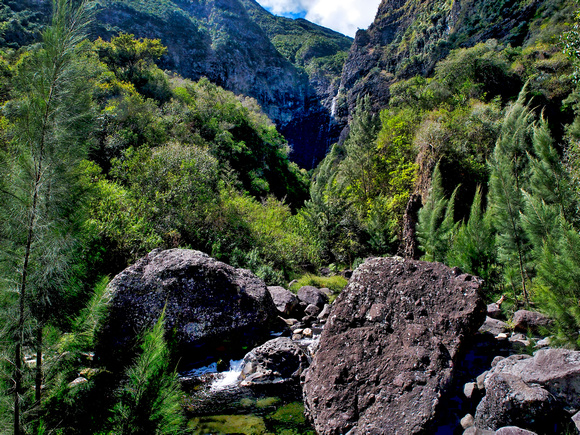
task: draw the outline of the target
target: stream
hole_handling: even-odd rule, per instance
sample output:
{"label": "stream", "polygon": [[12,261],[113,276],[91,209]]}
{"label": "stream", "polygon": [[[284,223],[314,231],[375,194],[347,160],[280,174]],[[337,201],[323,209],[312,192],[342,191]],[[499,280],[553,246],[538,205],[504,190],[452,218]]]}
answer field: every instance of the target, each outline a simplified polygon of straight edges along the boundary
{"label": "stream", "polygon": [[[239,378],[243,360],[231,360],[229,366],[229,370],[219,373],[217,363],[182,373],[180,377],[183,388],[187,395],[186,404],[186,414],[189,420],[188,427],[193,435],[217,435],[228,434],[261,435],[279,434],[288,435],[315,435],[315,432],[304,416],[304,408],[300,386],[291,386],[287,384],[273,385],[256,385],[249,387],[240,386]],[[299,344],[306,347],[311,344],[312,340]]]}

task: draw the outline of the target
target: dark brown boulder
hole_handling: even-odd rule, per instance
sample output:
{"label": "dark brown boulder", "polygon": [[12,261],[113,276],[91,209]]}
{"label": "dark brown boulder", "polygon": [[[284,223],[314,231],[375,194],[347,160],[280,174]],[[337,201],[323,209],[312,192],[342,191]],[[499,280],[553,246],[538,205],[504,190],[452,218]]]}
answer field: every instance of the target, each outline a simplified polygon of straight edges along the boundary
{"label": "dark brown boulder", "polygon": [[298,290],[297,295],[298,299],[308,305],[315,305],[321,309],[329,302],[328,296],[323,292],[317,288],[313,286],[303,286]]}
{"label": "dark brown boulder", "polygon": [[131,352],[140,333],[155,324],[165,306],[165,327],[173,352],[185,362],[193,364],[243,355],[243,347],[264,343],[272,330],[278,327],[278,313],[264,282],[248,270],[236,269],[197,251],[182,249],[172,249],[167,251],[155,250],[116,276],[110,283],[108,289],[110,296],[108,316],[99,334],[96,355],[105,364],[115,366],[126,363],[132,356]]}
{"label": "dark brown boulder", "polygon": [[485,383],[486,395],[476,408],[475,425],[479,428],[497,430],[504,426],[514,426],[536,430],[540,429],[541,433],[552,433],[554,422],[558,420],[559,410],[554,396],[537,384],[528,384],[522,381],[520,377],[498,371],[493,370],[486,376]]}
{"label": "dark brown boulder", "polygon": [[280,337],[269,341],[251,351],[244,357],[240,379],[245,386],[256,385],[278,384],[294,382],[298,385],[301,374],[309,365],[308,358],[302,349],[289,338],[285,337]]}
{"label": "dark brown boulder", "polygon": [[486,395],[479,404],[475,416],[475,425],[482,428],[496,429],[502,426],[514,425],[543,434],[557,433],[571,424],[563,409],[567,407],[576,409],[580,408],[580,352],[566,349],[540,349],[532,357],[525,355],[514,355],[499,361],[485,377]]}
{"label": "dark brown boulder", "polygon": [[476,332],[485,319],[486,307],[479,294],[481,280],[466,274],[458,275],[456,271],[441,264],[391,258],[374,258],[368,260],[356,270],[348,285],[335,302],[320,340],[320,346],[305,377],[304,392],[306,410],[319,434],[394,434],[408,434],[429,433],[435,423],[440,401],[450,384],[462,345]]}
{"label": "dark brown boulder", "polygon": [[533,333],[537,333],[546,328],[550,326],[551,320],[542,314],[537,312],[525,310],[519,310],[514,313],[513,320],[514,329],[522,332],[526,332],[530,331]]}
{"label": "dark brown boulder", "polygon": [[286,317],[290,316],[295,309],[298,305],[299,301],[296,295],[288,290],[282,287],[278,286],[269,286],[267,288],[270,294],[277,309],[281,315]]}

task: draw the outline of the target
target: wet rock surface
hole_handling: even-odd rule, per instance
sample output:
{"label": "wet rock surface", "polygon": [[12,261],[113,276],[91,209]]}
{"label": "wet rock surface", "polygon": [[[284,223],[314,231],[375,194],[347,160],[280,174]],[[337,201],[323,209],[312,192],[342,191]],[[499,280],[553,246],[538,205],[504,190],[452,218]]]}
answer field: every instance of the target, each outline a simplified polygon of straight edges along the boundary
{"label": "wet rock surface", "polygon": [[231,358],[230,354],[242,351],[241,347],[259,345],[268,339],[272,330],[283,328],[273,301],[263,282],[248,270],[236,269],[197,251],[182,249],[172,249],[167,251],[155,250],[116,276],[107,287],[110,298],[108,316],[98,337],[97,356],[104,365],[124,363],[130,360],[132,349],[139,334],[154,324],[165,308],[165,327],[174,351],[185,360],[192,364]]}
{"label": "wet rock surface", "polygon": [[469,275],[458,273],[441,264],[390,258],[377,258],[368,260],[355,271],[348,286],[335,301],[310,369],[306,373],[303,387],[306,410],[319,434],[355,434],[426,433],[435,426],[441,398],[446,394],[454,372],[454,368],[465,341],[477,331],[485,319],[486,307],[479,295],[480,280]]}

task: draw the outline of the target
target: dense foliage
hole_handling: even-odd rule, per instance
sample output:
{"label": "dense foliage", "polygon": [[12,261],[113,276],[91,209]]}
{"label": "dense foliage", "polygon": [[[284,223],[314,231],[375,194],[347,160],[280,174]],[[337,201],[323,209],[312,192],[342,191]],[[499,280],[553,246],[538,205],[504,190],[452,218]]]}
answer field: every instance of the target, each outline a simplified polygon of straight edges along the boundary
{"label": "dense foliage", "polygon": [[[360,98],[344,141],[336,144],[311,175],[288,160],[289,145],[253,99],[228,92],[204,78],[195,82],[161,70],[156,64],[167,49],[157,40],[120,33],[109,40],[86,41],[84,32],[90,13],[86,3],[60,0],[52,24],[41,31],[36,17],[9,4],[0,6],[3,35],[22,34],[22,43],[4,45],[0,52],[0,246],[2,330],[0,421],[16,433],[77,433],[83,422],[91,421],[93,433],[128,433],[153,424],[159,433],[178,433],[183,420],[166,418],[178,408],[180,397],[161,318],[153,330],[143,332],[133,365],[113,374],[91,364],[94,339],[106,302],[106,279],[154,248],[184,247],[198,249],[235,266],[249,268],[270,284],[280,284],[327,264],[332,272],[357,265],[368,255],[394,255],[403,248],[407,206],[413,197],[421,197],[423,206],[417,215],[417,238],[425,260],[440,261],[484,278],[487,298],[505,295],[508,307],[530,306],[554,318],[553,334],[561,343],[580,348],[580,219],[580,111],[577,85],[580,45],[576,23],[560,42],[551,30],[540,31],[520,47],[492,39],[449,52],[428,77],[420,75],[396,81],[390,88],[390,102],[378,113],[367,98]],[[296,43],[301,28],[284,20],[270,21],[272,42],[287,58],[310,74],[338,75],[346,47],[345,39],[331,34],[318,34]],[[430,37],[442,31],[439,20],[426,20],[442,12],[434,9],[422,16],[403,39],[418,58],[449,48]],[[308,273],[297,283],[342,288],[345,280],[334,277],[323,280]],[[502,18],[483,8],[496,4],[490,1],[476,11],[496,23]],[[38,45],[19,48],[37,37]],[[515,32],[511,42],[518,41],[522,33]],[[456,37],[469,40],[469,31]],[[400,64],[409,73],[411,64]]]}

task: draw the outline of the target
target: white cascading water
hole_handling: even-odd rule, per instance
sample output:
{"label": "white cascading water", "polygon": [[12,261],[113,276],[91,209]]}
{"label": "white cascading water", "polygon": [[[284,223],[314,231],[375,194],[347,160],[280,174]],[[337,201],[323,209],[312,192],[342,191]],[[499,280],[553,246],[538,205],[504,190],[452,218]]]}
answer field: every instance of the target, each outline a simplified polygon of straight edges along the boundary
{"label": "white cascading water", "polygon": [[238,383],[238,379],[241,372],[241,368],[243,359],[239,360],[235,360],[230,361],[230,367],[228,371],[220,373],[217,376],[210,386],[210,391],[214,392],[222,390],[235,385]]}

